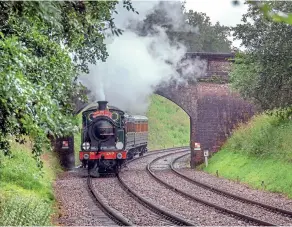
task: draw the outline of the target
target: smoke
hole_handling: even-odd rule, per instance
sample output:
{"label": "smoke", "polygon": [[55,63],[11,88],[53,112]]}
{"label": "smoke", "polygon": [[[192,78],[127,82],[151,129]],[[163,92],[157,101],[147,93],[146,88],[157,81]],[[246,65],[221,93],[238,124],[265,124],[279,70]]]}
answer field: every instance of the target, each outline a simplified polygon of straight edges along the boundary
{"label": "smoke", "polygon": [[[194,32],[196,28],[189,28],[185,25],[183,16],[182,16],[179,2],[171,2],[168,4],[162,4],[154,1],[140,2],[134,1],[133,6],[139,13],[139,15],[126,11],[120,4],[117,9],[118,13],[115,19],[115,24],[120,28],[124,29],[125,32],[120,37],[110,37],[106,40],[109,56],[105,62],[99,62],[95,65],[90,65],[90,71],[89,75],[84,75],[79,78],[82,83],[91,91],[91,101],[102,100],[107,100],[110,104],[118,107],[131,113],[142,114],[146,112],[149,103],[148,98],[154,91],[156,86],[164,82],[165,83],[175,82],[176,84],[185,83],[191,78],[195,79],[205,68],[205,64],[199,60],[191,61],[180,61],[185,55],[186,49],[182,44],[171,42],[162,26],[155,26],[151,29],[155,31],[143,36],[139,33],[139,28],[148,14],[159,8],[163,8],[166,13],[168,25],[172,25],[174,29]],[[182,76],[177,72],[180,68]]]}

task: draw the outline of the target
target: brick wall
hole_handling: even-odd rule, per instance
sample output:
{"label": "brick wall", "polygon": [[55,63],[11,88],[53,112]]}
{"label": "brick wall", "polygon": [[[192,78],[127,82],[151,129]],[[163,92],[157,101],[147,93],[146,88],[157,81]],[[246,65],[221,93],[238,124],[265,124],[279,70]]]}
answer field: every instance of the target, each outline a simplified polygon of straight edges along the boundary
{"label": "brick wall", "polygon": [[[209,149],[210,153],[211,154],[217,151],[231,134],[233,129],[241,122],[245,122],[255,113],[255,108],[249,103],[245,101],[236,93],[232,92],[228,84],[204,83],[200,82],[195,84],[189,84],[182,86],[175,86],[174,84],[158,88],[156,93],[172,101],[182,108],[190,117],[190,145],[193,150],[194,146],[194,143],[197,142],[201,144],[202,150]],[[194,152],[197,154],[193,158],[197,164],[203,162],[203,152]]]}
{"label": "brick wall", "polygon": [[197,88],[198,92],[197,109],[197,118],[194,127],[196,127],[196,141],[201,143],[201,149],[208,149],[212,153],[217,151],[231,134],[233,129],[241,122],[245,122],[255,113],[255,108],[249,103],[245,101],[237,94],[231,91],[231,90],[227,84],[221,84],[199,83]]}

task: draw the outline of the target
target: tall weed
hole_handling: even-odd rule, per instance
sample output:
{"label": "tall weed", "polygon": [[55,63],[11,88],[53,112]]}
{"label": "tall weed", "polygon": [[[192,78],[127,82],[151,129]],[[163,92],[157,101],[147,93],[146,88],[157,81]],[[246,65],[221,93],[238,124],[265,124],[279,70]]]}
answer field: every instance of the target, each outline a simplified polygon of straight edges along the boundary
{"label": "tall weed", "polygon": [[0,226],[45,226],[50,225],[50,220],[51,208],[50,204],[43,201],[36,197],[29,196],[29,197],[17,195],[16,194],[4,197],[0,197]]}

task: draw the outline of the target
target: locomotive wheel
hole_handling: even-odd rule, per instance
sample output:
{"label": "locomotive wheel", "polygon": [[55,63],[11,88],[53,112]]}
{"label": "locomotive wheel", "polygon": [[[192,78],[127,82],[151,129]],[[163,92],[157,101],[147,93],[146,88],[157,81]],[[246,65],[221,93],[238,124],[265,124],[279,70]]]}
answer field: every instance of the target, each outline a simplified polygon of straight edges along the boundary
{"label": "locomotive wheel", "polygon": [[114,174],[117,176],[120,171],[120,169],[118,165],[116,165],[114,170]]}
{"label": "locomotive wheel", "polygon": [[97,166],[97,163],[95,162],[93,163],[88,164],[88,175],[94,178],[98,178],[100,176],[99,169]]}

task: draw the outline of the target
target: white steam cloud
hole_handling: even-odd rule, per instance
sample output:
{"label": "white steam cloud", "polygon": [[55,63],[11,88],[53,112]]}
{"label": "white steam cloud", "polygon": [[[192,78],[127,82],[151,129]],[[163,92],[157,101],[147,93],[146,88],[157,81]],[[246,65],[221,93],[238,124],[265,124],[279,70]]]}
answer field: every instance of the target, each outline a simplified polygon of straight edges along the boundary
{"label": "white steam cloud", "polygon": [[[91,101],[102,100],[107,100],[110,104],[135,114],[144,114],[148,106],[148,98],[154,91],[156,86],[164,82],[186,83],[187,79],[195,78],[205,70],[205,63],[198,60],[192,60],[181,62],[185,55],[186,49],[181,43],[172,44],[162,27],[155,27],[156,33],[142,37],[137,34],[131,29],[127,29],[131,24],[131,28],[137,26],[139,21],[144,20],[147,14],[151,13],[158,4],[158,2],[149,1],[145,2],[140,2],[134,1],[133,6],[139,13],[139,15],[127,11],[120,6],[117,8],[119,13],[116,18],[115,24],[126,31],[122,35],[108,40],[107,48],[109,56],[105,62],[99,62],[95,65],[90,65],[90,73],[79,78],[82,83],[91,91]],[[167,4],[164,6],[170,20],[174,28],[183,29],[195,29],[191,28],[183,27],[183,19],[179,13],[180,4],[175,3],[173,4]],[[181,70],[181,75],[176,71],[179,67]]]}

